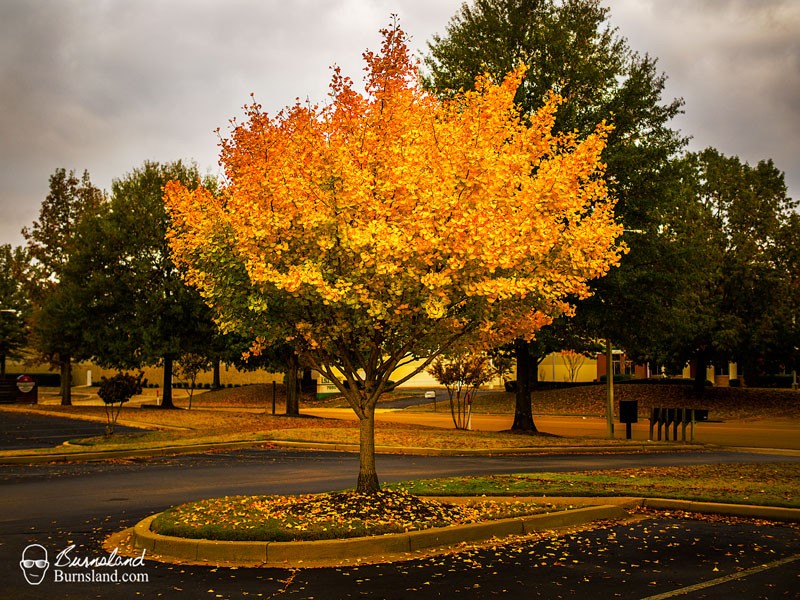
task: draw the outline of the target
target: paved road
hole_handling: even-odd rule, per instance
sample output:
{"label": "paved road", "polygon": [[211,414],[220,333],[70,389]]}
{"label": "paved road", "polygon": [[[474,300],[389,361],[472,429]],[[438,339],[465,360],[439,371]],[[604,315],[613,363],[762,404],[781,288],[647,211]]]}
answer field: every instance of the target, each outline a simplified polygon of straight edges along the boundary
{"label": "paved road", "polygon": [[[514,543],[442,557],[384,565],[319,570],[235,569],[167,565],[146,560],[143,567],[117,568],[119,576],[142,575],[148,582],[130,583],[55,581],[55,556],[73,543],[72,557],[91,559],[106,556],[98,547],[104,537],[170,505],[195,498],[234,494],[318,492],[351,486],[357,469],[356,457],[350,454],[253,450],[106,463],[0,467],[0,598],[241,598],[245,597],[302,598],[484,598],[499,595],[511,598],[594,596],[598,598],[642,598],[733,575],[766,563],[770,568],[692,594],[687,597],[789,598],[798,588],[798,562],[776,563],[800,555],[798,530],[769,524],[687,521],[664,516],[558,538]],[[512,457],[440,457],[378,456],[378,472],[387,482],[426,476],[545,470],[568,470],[650,464],[688,464],[692,462],[795,461],[799,458],[730,453],[678,454],[665,455]],[[52,567],[40,587],[27,584],[20,567],[20,558],[27,545],[36,543],[46,547]],[[60,573],[110,572],[115,569],[61,568]]]}
{"label": "paved road", "polygon": [[[358,455],[343,453],[284,451],[252,449],[248,450],[146,459],[111,463],[105,462],[24,466],[0,466],[0,523],[26,520],[36,515],[73,516],[92,515],[118,510],[157,512],[173,504],[201,498],[240,494],[275,494],[330,491],[354,486],[358,467]],[[384,482],[439,476],[623,468],[627,467],[748,462],[797,462],[800,458],[759,454],[716,452],[706,453],[520,456],[512,457],[443,457],[380,455],[376,458],[378,472]]]}

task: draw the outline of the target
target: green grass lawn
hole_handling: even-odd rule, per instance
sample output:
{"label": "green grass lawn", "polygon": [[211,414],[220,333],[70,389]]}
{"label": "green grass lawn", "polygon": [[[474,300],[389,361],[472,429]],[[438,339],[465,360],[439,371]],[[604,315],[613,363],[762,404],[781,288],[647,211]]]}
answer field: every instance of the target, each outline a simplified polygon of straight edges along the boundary
{"label": "green grass lawn", "polygon": [[[356,421],[310,417],[288,417],[261,412],[248,411],[241,408],[227,410],[195,408],[188,410],[148,410],[131,407],[123,407],[118,423],[147,428],[147,430],[71,439],[68,446],[19,451],[19,450],[0,451],[0,457],[24,454],[43,455],[88,452],[145,450],[156,447],[243,441],[261,442],[282,441],[359,445],[359,429]],[[598,446],[640,447],[642,443],[620,439],[611,441],[603,438],[569,438],[546,435],[530,436],[499,432],[469,431],[379,421],[376,425],[376,444],[381,447],[398,448],[406,447],[457,450],[538,447],[543,449],[575,445]],[[35,407],[37,412],[105,422],[104,408],[97,406],[66,406],[47,405]]]}
{"label": "green grass lawn", "polygon": [[526,495],[591,497],[614,496],[655,497],[700,501],[800,508],[800,463],[770,463],[762,464],[706,465],[674,467],[661,467],[561,473],[532,473],[475,477],[460,477],[411,481],[398,484],[411,493],[421,495],[517,496]]}

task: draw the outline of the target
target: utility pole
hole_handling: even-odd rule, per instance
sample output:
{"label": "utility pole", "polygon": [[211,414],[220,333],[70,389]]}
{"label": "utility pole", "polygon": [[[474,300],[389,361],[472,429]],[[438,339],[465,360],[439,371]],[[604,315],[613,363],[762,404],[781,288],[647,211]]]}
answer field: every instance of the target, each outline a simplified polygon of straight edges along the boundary
{"label": "utility pole", "polygon": [[609,439],[614,439],[614,387],[613,378],[614,374],[613,365],[613,353],[611,339],[606,339],[606,364],[607,392],[607,404],[606,408],[607,426],[607,432]]}

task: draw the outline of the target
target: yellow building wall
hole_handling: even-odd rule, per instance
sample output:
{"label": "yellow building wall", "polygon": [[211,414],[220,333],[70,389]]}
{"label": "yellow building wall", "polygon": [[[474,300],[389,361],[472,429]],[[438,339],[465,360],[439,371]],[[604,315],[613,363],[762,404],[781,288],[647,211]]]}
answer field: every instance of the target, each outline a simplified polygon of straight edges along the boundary
{"label": "yellow building wall", "polygon": [[[549,382],[568,382],[573,381],[568,359],[559,353],[552,353],[539,366],[539,380]],[[591,382],[596,380],[596,359],[586,357],[574,370],[574,382]],[[424,369],[399,387],[414,388],[434,388],[442,386]],[[421,364],[421,360],[403,366],[394,372],[390,379],[394,381],[398,381],[406,376]],[[336,388],[328,380],[319,375],[315,374],[319,382],[318,393],[336,393]],[[489,389],[504,389],[503,380],[497,378],[482,387]],[[515,372],[507,373],[507,379],[515,379]]]}
{"label": "yellow building wall", "polygon": [[[283,383],[283,373],[269,373],[263,370],[251,371],[240,371],[231,366],[222,364],[220,368],[220,382],[221,386],[256,384],[277,382]],[[73,385],[82,385],[97,384],[103,376],[108,377],[115,375],[118,371],[113,369],[103,369],[95,365],[82,363],[73,367]],[[163,386],[163,369],[159,367],[150,367],[142,369],[145,378],[150,385]],[[197,386],[213,383],[213,370],[208,370],[199,373],[196,382]],[[176,373],[173,377],[173,384],[185,382]]]}
{"label": "yellow building wall", "polygon": [[[738,379],[738,367],[737,363],[729,363],[728,368],[728,375],[723,375],[717,374],[716,369],[712,366],[706,368],[706,379],[718,387],[724,387],[728,386],[730,381],[733,380]],[[688,379],[692,378],[690,365],[687,364],[682,373],[682,377]]]}
{"label": "yellow building wall", "polygon": [[597,368],[597,362],[595,358],[581,357],[575,360],[574,365],[570,367],[570,362],[568,358],[560,353],[551,353],[540,363],[538,371],[539,377],[539,381],[552,382],[591,382],[596,380]]}

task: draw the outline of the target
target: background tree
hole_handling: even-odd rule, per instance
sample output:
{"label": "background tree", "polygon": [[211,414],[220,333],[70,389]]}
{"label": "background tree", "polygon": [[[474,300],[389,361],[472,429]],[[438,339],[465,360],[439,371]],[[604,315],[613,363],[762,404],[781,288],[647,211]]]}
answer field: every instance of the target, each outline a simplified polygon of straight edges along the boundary
{"label": "background tree", "polygon": [[235,365],[238,370],[248,371],[263,370],[273,373],[283,373],[286,399],[285,408],[285,416],[298,416],[300,412],[300,358],[292,345],[285,342],[275,342],[261,349],[256,353],[251,352],[252,341],[235,334],[229,334],[224,337],[231,341],[229,357],[231,363]]}
{"label": "background tree", "polygon": [[85,295],[84,306],[93,316],[93,326],[84,333],[85,342],[98,364],[119,369],[133,369],[160,363],[164,373],[161,407],[172,408],[172,379],[174,362],[186,354],[207,354],[216,330],[210,317],[210,312],[195,289],[185,286],[180,271],[172,261],[166,239],[169,220],[162,201],[164,184],[168,181],[179,181],[190,189],[201,187],[201,178],[196,167],[178,161],[164,164],[149,162],[112,182],[109,210],[81,228],[80,252],[71,263],[71,271],[77,278],[81,277]]}
{"label": "background tree", "polygon": [[211,366],[211,360],[205,355],[193,353],[187,353],[180,357],[175,367],[175,372],[176,376],[187,384],[189,392],[188,395],[188,408],[192,409],[193,394],[196,387],[196,383],[198,375]]}
{"label": "background tree", "polygon": [[776,373],[781,370],[794,372],[796,381],[796,373],[800,368],[800,215],[795,211],[790,213],[780,228],[775,245],[775,262],[777,273],[777,281],[780,289],[777,295],[779,303],[774,312],[774,327],[776,334],[773,347],[769,356],[769,362]]}
{"label": "background tree", "polygon": [[572,317],[560,316],[551,323],[538,330],[533,339],[517,338],[513,343],[494,349],[494,352],[515,362],[516,376],[512,388],[516,395],[515,414],[511,430],[528,433],[538,433],[533,414],[531,393],[538,384],[540,366],[547,356],[564,348],[574,349],[580,352],[591,353],[599,351],[600,347],[597,342],[585,329],[585,323]]}
{"label": "background tree", "polygon": [[673,333],[679,357],[684,360],[693,359],[699,391],[704,387],[707,365],[727,366],[728,361],[737,361],[743,379],[755,383],[772,355],[787,353],[784,332],[792,330],[787,318],[796,300],[796,273],[791,272],[797,250],[792,234],[796,231],[796,203],[788,197],[783,175],[771,161],[761,161],[754,167],[711,149],[687,155],[684,161],[685,170],[684,192],[696,205],[697,217],[692,224],[696,229],[694,248],[703,263],[705,277],[678,299],[686,311],[685,324]]}
{"label": "background tree", "polygon": [[513,371],[513,360],[509,354],[501,351],[499,348],[491,348],[486,352],[489,357],[492,369],[496,377],[500,379],[505,389],[509,376]]}
{"label": "background tree", "polygon": [[584,365],[587,357],[583,354],[581,354],[572,350],[563,350],[559,353],[564,363],[567,373],[568,381],[573,382],[577,381],[580,370]]}
{"label": "background tree", "polygon": [[[562,299],[587,293],[586,279],[604,275],[620,256],[615,240],[619,232],[601,175],[604,128],[579,141],[575,136],[550,136],[558,98],[552,98],[524,123],[513,101],[523,70],[515,70],[499,84],[480,80],[475,91],[443,103],[422,91],[401,30],[395,25],[385,31],[381,53],[366,52],[366,94],[356,91],[350,81],[335,70],[329,104],[321,108],[297,104],[270,118],[256,103],[222,143],[221,160],[228,181],[221,197],[171,182],[165,197],[174,222],[170,239],[177,262],[187,269],[187,278],[217,312],[221,327],[255,339],[254,352],[276,340],[290,342],[307,363],[334,383],[359,418],[361,451],[357,490],[370,493],[379,489],[374,452],[374,410],[379,396],[421,371],[456,341],[469,335],[502,343],[510,333],[528,336],[570,307]],[[423,357],[409,375],[391,383],[392,372]],[[496,228],[514,218],[515,227]]]}
{"label": "background tree", "polygon": [[[683,270],[664,261],[674,253],[669,247],[671,240],[662,237],[662,218],[669,208],[670,160],[684,145],[684,140],[667,125],[680,110],[681,101],[662,102],[665,77],[657,71],[655,59],[632,52],[624,38],[608,25],[609,11],[596,0],[477,0],[464,4],[448,25],[444,36],[433,36],[425,62],[428,69],[427,86],[446,98],[460,89],[472,89],[475,76],[486,71],[498,78],[522,61],[530,65],[515,97],[526,113],[533,113],[552,89],[565,98],[555,120],[555,132],[587,134],[604,118],[614,125],[602,157],[607,164],[606,177],[612,195],[617,198],[616,213],[627,229],[637,231],[624,237],[631,250],[608,276],[593,283],[594,294],[589,301],[578,304],[577,315],[592,338],[613,338],[623,345],[635,343],[645,346],[642,335],[652,330],[648,319],[663,306],[663,297],[675,288]],[[541,355],[522,338],[514,345],[517,359],[517,399],[513,430],[534,431],[530,392],[536,374],[535,359]],[[519,217],[506,225],[514,228],[519,222]]]}
{"label": "background tree", "polygon": [[30,304],[22,284],[26,279],[27,256],[23,248],[5,244],[0,246],[0,378],[4,378],[6,374],[6,359],[20,359],[28,339],[28,329],[26,321],[30,314]]}
{"label": "background tree", "polygon": [[[76,232],[81,222],[97,213],[105,203],[105,194],[91,183],[89,173],[85,171],[80,179],[71,171],[60,168],[50,178],[50,191],[41,206],[38,220],[29,228],[23,228],[22,233],[26,240],[30,264],[28,284],[28,293],[34,307],[33,321],[40,324],[34,326],[34,344],[45,359],[60,367],[62,404],[71,405],[71,368],[75,342],[73,314],[66,312],[66,300],[71,292],[62,289],[57,292],[68,263],[78,248]],[[53,296],[58,293],[65,302],[59,303]]]}

